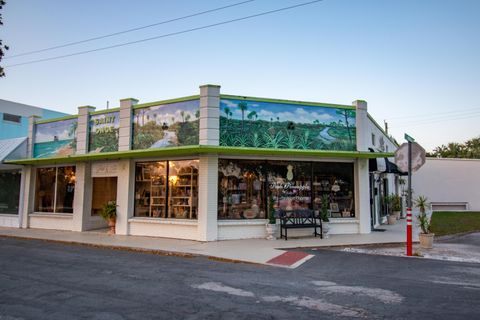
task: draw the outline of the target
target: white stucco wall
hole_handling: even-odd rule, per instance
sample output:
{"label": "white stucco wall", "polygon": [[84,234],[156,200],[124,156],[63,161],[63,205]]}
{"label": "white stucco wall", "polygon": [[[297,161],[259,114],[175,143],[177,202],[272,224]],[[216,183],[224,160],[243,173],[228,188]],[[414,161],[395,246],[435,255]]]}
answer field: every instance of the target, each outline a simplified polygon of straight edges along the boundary
{"label": "white stucco wall", "polygon": [[430,202],[468,202],[470,210],[480,210],[480,160],[428,158],[423,167],[413,174],[412,182],[414,193],[414,198],[420,195],[426,196]]}

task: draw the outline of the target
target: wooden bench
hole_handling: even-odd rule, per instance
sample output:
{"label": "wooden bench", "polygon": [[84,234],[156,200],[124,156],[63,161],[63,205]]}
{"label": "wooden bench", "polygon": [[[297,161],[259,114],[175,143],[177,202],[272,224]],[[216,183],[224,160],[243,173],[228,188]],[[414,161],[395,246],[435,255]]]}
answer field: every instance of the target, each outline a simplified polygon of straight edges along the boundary
{"label": "wooden bench", "polygon": [[[280,232],[281,238],[285,237],[285,240],[288,240],[288,229],[309,228],[313,228],[315,237],[319,234],[321,238],[323,238],[322,231],[322,223],[320,217],[315,216],[314,210],[305,209],[300,210],[289,211],[279,210],[277,211],[277,215],[280,220]],[[318,233],[317,229],[320,229],[320,233]],[[285,231],[285,234],[282,232]]]}

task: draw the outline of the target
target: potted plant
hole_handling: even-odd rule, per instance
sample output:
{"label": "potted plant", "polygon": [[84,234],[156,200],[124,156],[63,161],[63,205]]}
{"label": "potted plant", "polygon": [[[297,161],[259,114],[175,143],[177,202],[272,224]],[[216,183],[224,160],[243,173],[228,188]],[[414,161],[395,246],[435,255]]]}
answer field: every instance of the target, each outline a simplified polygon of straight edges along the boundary
{"label": "potted plant", "polygon": [[415,207],[419,209],[419,213],[417,216],[417,223],[421,230],[419,237],[420,243],[420,247],[426,249],[430,249],[433,247],[434,233],[431,232],[431,227],[430,218],[427,214],[426,211],[429,206],[428,199],[423,196],[418,196],[418,198],[414,200]]}
{"label": "potted plant", "polygon": [[322,221],[322,229],[323,237],[325,238],[329,238],[329,220],[328,213],[329,203],[329,199],[327,194],[323,194],[322,198],[321,207],[321,213],[320,217]]}
{"label": "potted plant", "polygon": [[401,207],[401,202],[402,200],[400,196],[396,194],[392,194],[391,197],[391,207],[392,213],[396,218],[398,220],[400,219],[402,206]]}
{"label": "potted plant", "polygon": [[115,234],[115,229],[117,213],[116,208],[117,210],[117,206],[115,201],[110,201],[103,205],[103,206],[100,212],[99,213],[102,218],[108,222],[108,226],[110,227],[108,234]]}
{"label": "potted plant", "polygon": [[267,238],[265,239],[270,240],[275,240],[276,238],[275,234],[276,236],[277,229],[275,213],[274,208],[274,202],[275,202],[273,197],[271,197],[270,200],[269,204],[268,217],[268,221],[266,225]]}
{"label": "potted plant", "polygon": [[385,197],[385,199],[386,205],[387,203],[388,213],[389,213],[387,218],[388,222],[389,225],[393,225],[395,224],[397,220],[396,215],[393,210],[394,196],[396,195],[392,194]]}

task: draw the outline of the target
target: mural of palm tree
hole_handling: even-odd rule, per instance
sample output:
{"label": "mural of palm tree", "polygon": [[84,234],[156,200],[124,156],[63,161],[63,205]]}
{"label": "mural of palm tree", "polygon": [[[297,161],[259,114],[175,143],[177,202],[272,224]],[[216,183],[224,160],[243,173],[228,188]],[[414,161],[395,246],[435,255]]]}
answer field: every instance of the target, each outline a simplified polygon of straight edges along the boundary
{"label": "mural of palm tree", "polygon": [[[248,113],[247,118],[248,120],[252,121],[254,117],[255,118],[258,117],[256,112],[254,111],[252,111]],[[250,127],[251,129],[251,124]]]}
{"label": "mural of palm tree", "polygon": [[191,116],[192,115],[188,114],[185,116],[185,121],[188,122],[190,120]]}
{"label": "mural of palm tree", "polygon": [[240,102],[238,105],[238,107],[240,110],[242,114],[242,132],[244,132],[244,115],[246,110],[247,112],[248,107],[246,102]]}
{"label": "mural of palm tree", "polygon": [[355,112],[352,110],[342,109],[344,110],[336,110],[336,113],[339,115],[344,116],[345,122],[345,126],[346,126],[349,139],[350,142],[352,142],[352,138],[350,130],[350,125],[348,119],[350,118],[354,118],[355,116]]}
{"label": "mural of palm tree", "polygon": [[195,112],[195,116],[198,120],[200,116],[200,110],[198,110]]}
{"label": "mural of palm tree", "polygon": [[185,112],[182,110],[180,113],[180,114],[182,118],[182,122],[185,122]]}

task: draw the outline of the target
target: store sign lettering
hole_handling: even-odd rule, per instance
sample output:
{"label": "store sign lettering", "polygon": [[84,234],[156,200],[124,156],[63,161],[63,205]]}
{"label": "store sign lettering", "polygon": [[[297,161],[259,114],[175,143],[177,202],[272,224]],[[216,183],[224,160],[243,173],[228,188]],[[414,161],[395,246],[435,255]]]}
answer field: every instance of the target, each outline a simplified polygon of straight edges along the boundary
{"label": "store sign lettering", "polygon": [[310,186],[308,185],[293,185],[292,183],[288,182],[284,184],[275,182],[274,182],[269,185],[270,189],[277,190],[283,190],[287,191],[291,190],[291,191],[295,190],[302,191],[308,191],[310,190]]}
{"label": "store sign lettering", "polygon": [[113,132],[114,130],[115,117],[113,114],[112,116],[108,116],[100,118],[93,119],[94,123],[94,126],[104,125],[108,125],[107,126],[99,127],[100,128],[95,128],[95,133],[99,134],[100,133],[106,133]]}

